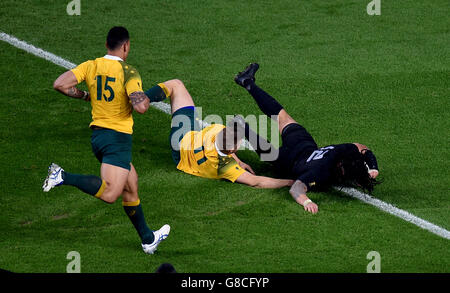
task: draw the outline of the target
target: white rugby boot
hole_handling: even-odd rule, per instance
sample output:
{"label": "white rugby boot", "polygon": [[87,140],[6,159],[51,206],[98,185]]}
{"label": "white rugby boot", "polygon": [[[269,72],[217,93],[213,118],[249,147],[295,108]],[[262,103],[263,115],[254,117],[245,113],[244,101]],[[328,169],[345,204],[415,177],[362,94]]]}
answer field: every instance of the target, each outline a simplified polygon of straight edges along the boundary
{"label": "white rugby boot", "polygon": [[154,254],[159,244],[169,236],[170,230],[170,226],[166,224],[167,225],[162,226],[159,230],[153,232],[154,234],[154,239],[153,243],[149,244],[141,244],[142,246],[143,251],[147,254]]}
{"label": "white rugby boot", "polygon": [[52,163],[48,168],[48,174],[44,182],[43,187],[43,192],[47,192],[54,187],[62,184],[64,180],[62,178],[62,173],[64,170],[58,165],[54,163]]}

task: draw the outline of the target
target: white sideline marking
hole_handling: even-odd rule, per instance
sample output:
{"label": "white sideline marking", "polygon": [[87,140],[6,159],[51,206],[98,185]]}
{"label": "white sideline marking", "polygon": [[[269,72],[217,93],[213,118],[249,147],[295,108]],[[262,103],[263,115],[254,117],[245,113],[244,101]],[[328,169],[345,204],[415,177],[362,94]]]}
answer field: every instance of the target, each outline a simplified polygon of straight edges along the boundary
{"label": "white sideline marking", "polygon": [[42,58],[55,64],[68,69],[75,68],[76,64],[70,62],[60,57],[36,47],[7,34],[0,31],[0,39],[14,46],[34,55],[38,57]]}
{"label": "white sideline marking", "polygon": [[[38,57],[42,58],[50,62],[60,66],[68,70],[76,67],[76,64],[69,61],[42,49],[36,47],[24,41],[20,40],[13,36],[11,36],[3,32],[0,32],[0,39],[8,43],[13,46],[23,50]],[[170,105],[166,103],[159,102],[152,103],[152,106],[168,114],[172,114],[171,113]]]}
{"label": "white sideline marking", "polygon": [[[352,188],[341,188],[335,187],[336,190],[343,192],[366,203],[374,206],[390,214],[398,217],[419,227],[446,239],[450,239],[450,232],[443,228],[432,223],[422,219],[381,200],[374,198],[369,195]],[[66,69],[71,69],[77,65],[62,58],[18,39],[0,31],[0,39],[31,54],[49,61]],[[151,103],[156,108],[168,114],[171,114],[171,109],[169,104],[161,102]],[[205,122],[200,120],[201,125],[204,126],[209,125]],[[249,145],[248,142],[245,143]]]}
{"label": "white sideline marking", "polygon": [[391,204],[384,202],[367,194],[361,192],[353,188],[347,188],[333,187],[337,190],[345,193],[366,203],[374,206],[388,213],[398,217],[419,227],[429,231],[446,239],[450,239],[450,231],[443,228],[432,223],[422,219],[404,210],[399,209]]}
{"label": "white sideline marking", "polygon": [[[13,36],[7,34],[3,32],[0,32],[0,40],[4,41],[15,47],[16,47],[36,56],[44,59],[52,63],[60,66],[68,70],[75,68],[76,64],[73,63],[54,54],[44,50],[36,47],[24,41],[20,40]],[[171,108],[169,104],[162,102],[152,102],[152,106],[165,113],[171,115]],[[254,150],[253,149],[246,139],[243,144],[243,147]],[[199,120],[199,122],[202,128],[209,126],[207,122]]]}

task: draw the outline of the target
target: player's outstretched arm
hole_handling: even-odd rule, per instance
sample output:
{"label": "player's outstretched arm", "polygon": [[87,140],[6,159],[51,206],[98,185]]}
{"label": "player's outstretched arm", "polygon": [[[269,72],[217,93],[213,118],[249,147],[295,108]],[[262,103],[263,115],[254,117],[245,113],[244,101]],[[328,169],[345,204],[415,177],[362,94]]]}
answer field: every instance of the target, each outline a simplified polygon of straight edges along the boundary
{"label": "player's outstretched arm", "polygon": [[58,91],[65,95],[73,98],[82,99],[86,101],[90,101],[90,97],[89,92],[80,90],[75,87],[78,83],[77,79],[75,75],[72,71],[67,71],[59,76],[55,81],[53,85],[53,88]]}
{"label": "player's outstretched arm", "polygon": [[299,204],[303,206],[305,210],[314,214],[318,212],[318,206],[307,197],[306,192],[307,192],[307,188],[305,184],[301,181],[300,180],[296,180],[289,191],[294,200]]}
{"label": "player's outstretched arm", "polygon": [[137,91],[132,93],[129,95],[130,100],[135,111],[141,114],[145,113],[148,109],[150,105],[150,101],[145,93],[141,91]]}
{"label": "player's outstretched arm", "polygon": [[237,182],[239,183],[248,185],[252,187],[261,188],[271,189],[280,188],[288,186],[290,186],[293,184],[293,180],[283,179],[278,179],[267,177],[254,175],[248,172],[246,172],[241,175],[240,175],[236,181]]}

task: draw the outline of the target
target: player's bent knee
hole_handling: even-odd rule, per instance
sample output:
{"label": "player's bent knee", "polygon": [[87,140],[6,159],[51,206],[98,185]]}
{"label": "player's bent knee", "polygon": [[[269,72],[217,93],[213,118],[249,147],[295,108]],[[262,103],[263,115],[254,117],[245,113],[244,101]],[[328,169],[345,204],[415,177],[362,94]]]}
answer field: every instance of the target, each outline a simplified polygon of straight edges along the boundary
{"label": "player's bent knee", "polygon": [[103,196],[99,198],[106,203],[111,204],[116,203],[114,202],[118,199],[116,198]]}
{"label": "player's bent knee", "polygon": [[122,199],[123,199],[123,202],[135,202],[140,199],[137,192],[124,192]]}
{"label": "player's bent knee", "polygon": [[171,92],[175,91],[176,89],[185,88],[184,83],[179,79],[174,79],[172,80],[171,80],[164,82],[164,84],[169,90]]}
{"label": "player's bent knee", "polygon": [[175,87],[184,87],[184,83],[179,79],[173,79],[172,82],[173,82]]}
{"label": "player's bent knee", "polygon": [[298,124],[284,109],[282,110],[281,110],[278,116],[279,132],[282,133],[283,131],[288,125],[293,124]]}
{"label": "player's bent knee", "polygon": [[281,123],[288,124],[292,123],[296,123],[296,122],[283,108],[278,115],[279,122]]}
{"label": "player's bent knee", "polygon": [[122,192],[123,191],[117,192],[119,191],[109,190],[105,190],[105,191],[99,198],[105,202],[111,204],[113,203],[121,196]]}

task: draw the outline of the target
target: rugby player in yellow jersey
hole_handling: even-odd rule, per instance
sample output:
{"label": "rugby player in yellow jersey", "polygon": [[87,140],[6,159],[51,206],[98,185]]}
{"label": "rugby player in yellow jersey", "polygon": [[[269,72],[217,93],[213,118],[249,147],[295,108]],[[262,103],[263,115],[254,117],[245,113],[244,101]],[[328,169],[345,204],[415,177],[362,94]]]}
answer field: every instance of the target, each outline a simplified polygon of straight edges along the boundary
{"label": "rugby player in yellow jersey", "polygon": [[[131,152],[133,125],[132,112],[145,113],[149,106],[149,100],[142,90],[142,84],[140,76],[135,68],[125,63],[130,49],[130,43],[128,31],[122,27],[113,27],[108,34],[106,44],[107,54],[103,57],[87,61],[58,77],[54,83],[54,88],[65,95],[74,98],[90,101],[92,108],[92,121],[89,126],[92,130],[91,143],[94,153],[101,164],[101,176],[73,174],[63,170],[60,166],[52,163],[49,168],[48,175],[43,186],[45,193],[56,186],[66,185],[75,186],[84,192],[100,199],[107,203],[113,203],[122,195],[123,208],[140,236],[143,250],[148,254],[153,254],[162,240],[168,237],[170,226],[165,225],[156,231],[150,230],[146,223],[138,194],[138,175],[131,161]],[[85,80],[90,92],[80,91],[75,86]]]}
{"label": "rugby player in yellow jersey", "polygon": [[186,173],[206,178],[219,179],[223,179],[248,185],[253,187],[266,188],[279,188],[292,185],[294,180],[278,179],[255,175],[250,166],[242,162],[235,154],[239,147],[241,139],[236,131],[232,127],[216,124],[207,127],[202,130],[199,124],[193,100],[182,81],[174,79],[161,83],[145,92],[151,102],[160,101],[169,96],[171,103],[172,122],[171,126],[170,141],[172,149],[172,157],[178,169]]}

